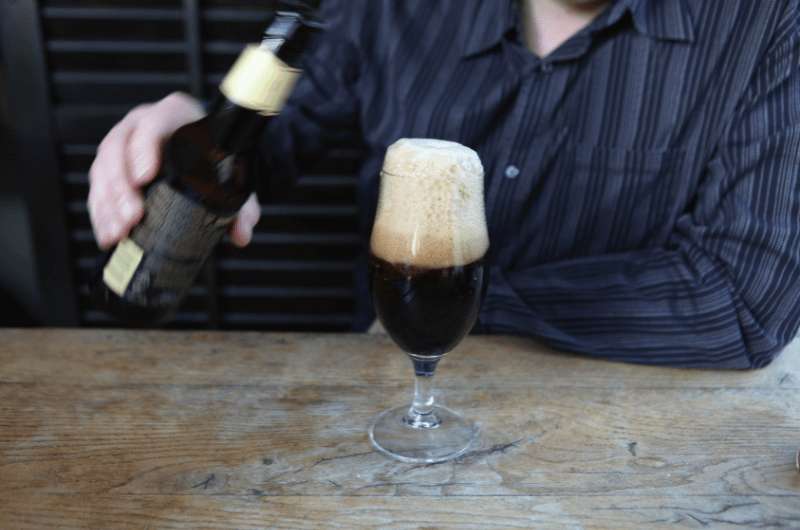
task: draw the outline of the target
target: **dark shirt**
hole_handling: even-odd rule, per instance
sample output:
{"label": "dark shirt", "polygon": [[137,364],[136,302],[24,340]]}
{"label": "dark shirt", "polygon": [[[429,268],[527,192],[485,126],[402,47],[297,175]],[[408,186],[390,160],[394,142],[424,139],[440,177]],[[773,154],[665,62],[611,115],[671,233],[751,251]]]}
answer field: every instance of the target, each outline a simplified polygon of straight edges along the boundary
{"label": "dark shirt", "polygon": [[[601,357],[642,363],[708,367],[744,368],[765,366],[796,334],[800,319],[800,15],[797,0],[620,0],[543,60],[525,46],[518,4],[511,0],[328,0],[325,11],[333,27],[311,56],[289,107],[269,132],[266,149],[274,175],[290,177],[300,171],[299,163],[335,144],[360,144],[367,152],[360,174],[359,196],[365,245],[375,210],[380,168],[387,145],[402,137],[432,137],[458,141],[477,150],[484,164],[487,214],[491,243],[490,286],[478,320],[481,331],[534,336],[560,349]],[[364,329],[372,319],[362,258],[358,272],[358,328]]]}

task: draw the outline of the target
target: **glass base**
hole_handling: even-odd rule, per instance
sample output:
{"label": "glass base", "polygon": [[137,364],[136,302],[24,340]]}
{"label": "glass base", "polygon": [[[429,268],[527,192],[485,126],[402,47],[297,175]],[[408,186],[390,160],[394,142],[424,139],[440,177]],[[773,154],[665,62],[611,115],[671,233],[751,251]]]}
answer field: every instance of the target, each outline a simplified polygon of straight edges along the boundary
{"label": "glass base", "polygon": [[445,407],[434,406],[430,415],[426,415],[426,421],[410,419],[409,406],[402,406],[385,411],[379,415],[369,429],[369,437],[374,447],[379,451],[395,459],[408,463],[435,463],[454,459],[464,454],[478,438],[479,428],[472,422],[467,420],[457,413]]}

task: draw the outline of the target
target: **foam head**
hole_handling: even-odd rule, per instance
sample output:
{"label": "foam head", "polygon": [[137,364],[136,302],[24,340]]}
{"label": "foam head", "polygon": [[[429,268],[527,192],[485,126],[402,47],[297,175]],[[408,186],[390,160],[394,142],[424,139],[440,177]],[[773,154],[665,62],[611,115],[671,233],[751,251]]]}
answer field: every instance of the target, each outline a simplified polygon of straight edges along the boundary
{"label": "foam head", "polygon": [[391,145],[387,151],[382,172],[379,200],[371,240],[371,250],[374,255],[389,262],[429,268],[442,268],[469,264],[483,257],[489,245],[485,216],[483,193],[483,168],[476,152],[458,143],[432,139],[401,139]]}

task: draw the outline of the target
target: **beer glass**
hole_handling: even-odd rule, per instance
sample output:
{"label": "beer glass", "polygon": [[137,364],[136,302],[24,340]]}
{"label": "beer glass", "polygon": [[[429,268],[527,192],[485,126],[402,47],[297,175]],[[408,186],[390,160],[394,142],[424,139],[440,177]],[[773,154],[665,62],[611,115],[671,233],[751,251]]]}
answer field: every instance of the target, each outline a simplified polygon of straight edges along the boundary
{"label": "beer glass", "polygon": [[489,246],[483,200],[483,168],[476,152],[458,143],[431,139],[401,139],[388,148],[382,172],[378,205],[370,243],[370,283],[372,300],[379,319],[390,336],[411,357],[416,379],[413,403],[385,411],[376,418],[369,431],[371,442],[379,451],[405,462],[428,463],[445,461],[462,455],[478,437],[477,425],[451,410],[435,403],[432,391],[433,377],[438,361],[459,343],[475,323],[487,280],[484,258]]}

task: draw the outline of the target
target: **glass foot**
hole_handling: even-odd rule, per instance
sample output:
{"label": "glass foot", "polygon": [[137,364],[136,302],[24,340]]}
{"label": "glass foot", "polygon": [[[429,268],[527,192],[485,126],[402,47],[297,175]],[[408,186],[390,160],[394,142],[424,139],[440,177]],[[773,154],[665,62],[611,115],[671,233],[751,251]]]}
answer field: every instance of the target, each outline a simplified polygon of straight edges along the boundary
{"label": "glass foot", "polygon": [[409,406],[402,406],[385,411],[379,415],[369,429],[369,437],[374,447],[379,451],[395,459],[408,463],[434,463],[454,459],[465,453],[478,438],[479,430],[475,424],[450,409],[435,405],[425,422],[409,418]]}

